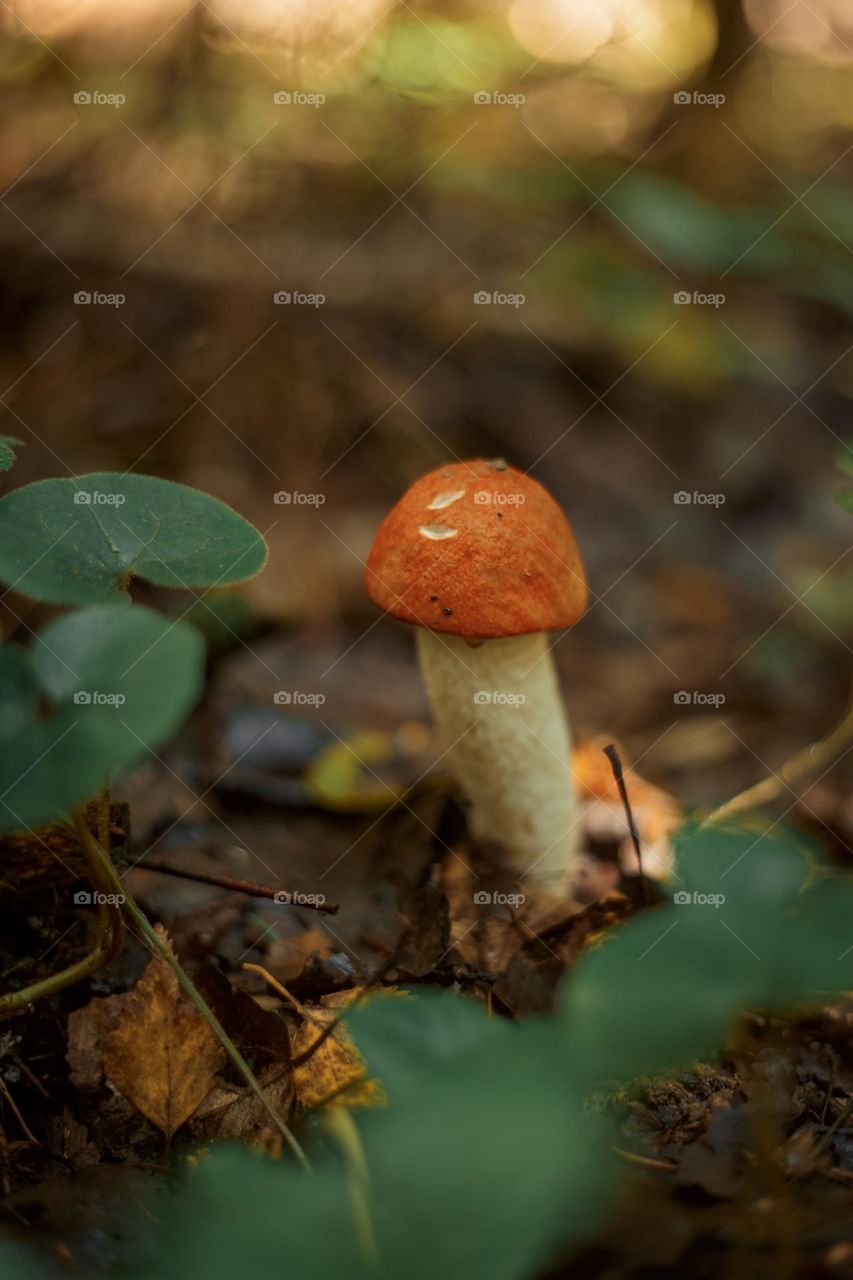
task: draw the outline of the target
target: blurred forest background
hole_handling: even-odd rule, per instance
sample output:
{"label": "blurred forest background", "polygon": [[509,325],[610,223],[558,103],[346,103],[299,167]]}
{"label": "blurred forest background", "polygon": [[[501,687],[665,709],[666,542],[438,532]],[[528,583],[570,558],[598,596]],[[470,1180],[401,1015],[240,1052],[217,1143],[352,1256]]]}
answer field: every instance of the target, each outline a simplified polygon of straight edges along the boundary
{"label": "blurred forest background", "polygon": [[[230,679],[267,707],[274,689],[324,690],[322,718],[341,732],[425,717],[409,634],[378,618],[363,593],[362,564],[382,514],[416,476],[450,458],[501,455],[541,480],[567,509],[589,570],[590,612],[554,649],[579,733],[617,734],[641,769],[691,802],[712,803],[748,784],[840,718],[850,690],[851,518],[834,502],[853,386],[853,11],[844,0],[346,0],[122,0],[2,0],[0,74],[1,431],[26,441],[10,483],[101,469],[136,469],[196,484],[230,502],[267,533],[272,563],[256,584],[221,603],[217,635],[234,646]],[[816,783],[808,797],[811,814],[849,831],[853,812],[836,783]],[[7,596],[3,632],[24,638],[34,605]],[[211,601],[199,619],[211,631]]]}

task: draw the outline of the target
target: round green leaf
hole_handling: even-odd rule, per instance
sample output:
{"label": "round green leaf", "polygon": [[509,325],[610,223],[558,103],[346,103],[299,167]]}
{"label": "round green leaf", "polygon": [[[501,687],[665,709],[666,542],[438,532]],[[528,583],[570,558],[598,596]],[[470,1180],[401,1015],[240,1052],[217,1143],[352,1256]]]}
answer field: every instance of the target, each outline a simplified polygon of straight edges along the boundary
{"label": "round green leaf", "polygon": [[195,702],[201,689],[204,654],[203,640],[195,629],[140,606],[101,605],[83,609],[54,621],[41,632],[30,652],[11,644],[0,648],[0,832],[41,825],[95,794],[117,772],[143,758],[175,731]]}
{"label": "round green leaf", "polygon": [[226,504],[191,487],[153,477],[109,472],[39,481],[16,490],[0,500],[0,580],[24,594],[53,603],[70,604],[127,601],[126,586],[136,576],[156,585],[194,589],[229,585],[254,576],[266,562],[267,547],[260,533]]}

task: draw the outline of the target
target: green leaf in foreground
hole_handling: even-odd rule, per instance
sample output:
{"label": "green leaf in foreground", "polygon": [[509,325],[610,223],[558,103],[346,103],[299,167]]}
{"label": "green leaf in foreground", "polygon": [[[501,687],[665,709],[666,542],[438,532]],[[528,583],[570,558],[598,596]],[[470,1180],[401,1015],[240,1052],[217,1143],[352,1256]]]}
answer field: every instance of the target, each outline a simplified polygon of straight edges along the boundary
{"label": "green leaf in foreground", "polygon": [[191,487],[153,477],[118,473],[96,473],[72,478],[52,478],[21,487],[0,500],[0,580],[24,594],[53,603],[72,604],[126,601],[127,584],[136,577],[157,585],[181,588],[207,588],[229,585],[254,576],[266,562],[267,547],[260,533],[226,504]]}
{"label": "green leaf in foreground", "polygon": [[708,828],[683,832],[677,844],[680,876],[670,905],[641,914],[603,941],[564,981],[561,1003],[566,1034],[582,1077],[589,1083],[667,1070],[713,1052],[723,1045],[741,1009],[770,1009],[809,1003],[853,985],[853,928],[848,944],[843,926],[853,911],[853,880],[807,884],[812,867],[801,845],[786,835]]}
{"label": "green leaf in foreground", "polygon": [[846,488],[839,491],[835,494],[835,500],[842,509],[853,514],[853,488]]}
{"label": "green leaf in foreground", "polygon": [[41,825],[96,793],[114,774],[146,756],[176,730],[197,699],[201,688],[204,645],[195,629],[140,607],[102,605],[76,611],[49,624],[37,637],[30,651],[11,644],[0,647],[0,830],[7,831]]}
{"label": "green leaf in foreground", "polygon": [[612,1172],[608,1143],[594,1119],[585,1115],[568,1078],[556,1023],[533,1022],[520,1026],[487,1017],[481,1005],[441,991],[403,999],[377,999],[354,1011],[347,1020],[371,1068],[381,1076],[392,1103],[387,1109],[351,1113],[364,1150],[369,1179],[369,1203],[379,1258],[368,1259],[358,1246],[342,1161],[319,1151],[311,1176],[240,1153],[217,1152],[203,1162],[188,1193],[177,1200],[161,1238],[158,1280],[186,1280],[186,1275],[204,1274],[208,1280],[230,1280],[235,1274],[288,1276],[300,1280],[365,1280],[433,1280],[441,1276],[520,1280],[538,1272],[557,1248],[590,1232],[610,1204],[605,1178]]}
{"label": "green leaf in foreground", "polygon": [[10,470],[16,459],[17,448],[22,447],[23,441],[15,437],[9,436],[0,436],[0,472],[4,472]]}

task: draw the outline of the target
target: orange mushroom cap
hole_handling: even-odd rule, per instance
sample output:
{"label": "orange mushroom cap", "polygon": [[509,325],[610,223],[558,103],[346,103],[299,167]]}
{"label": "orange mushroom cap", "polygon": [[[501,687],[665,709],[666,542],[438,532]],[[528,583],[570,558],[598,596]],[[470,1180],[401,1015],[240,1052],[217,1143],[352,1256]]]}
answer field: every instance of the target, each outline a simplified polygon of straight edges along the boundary
{"label": "orange mushroom cap", "polygon": [[491,639],[570,627],[585,610],[588,595],[584,570],[570,525],[557,503],[538,482],[500,460],[476,460],[446,465],[418,479],[386,516],[378,531],[367,563],[366,588],[372,600],[398,620],[470,639]]}

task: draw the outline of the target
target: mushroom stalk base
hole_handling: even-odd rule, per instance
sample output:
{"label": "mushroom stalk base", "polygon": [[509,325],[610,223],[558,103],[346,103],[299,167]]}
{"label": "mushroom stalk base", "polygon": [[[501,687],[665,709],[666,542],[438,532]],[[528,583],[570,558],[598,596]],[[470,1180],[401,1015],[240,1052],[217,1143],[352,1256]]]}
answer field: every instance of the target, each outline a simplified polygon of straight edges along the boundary
{"label": "mushroom stalk base", "polygon": [[461,638],[417,629],[418,658],[436,725],[446,746],[453,770],[471,806],[470,825],[475,837],[503,846],[507,867],[531,885],[563,890],[570,879],[576,842],[576,806],[570,766],[570,735],[545,633],[487,641],[473,648]]}

